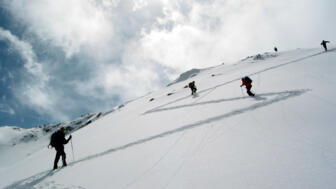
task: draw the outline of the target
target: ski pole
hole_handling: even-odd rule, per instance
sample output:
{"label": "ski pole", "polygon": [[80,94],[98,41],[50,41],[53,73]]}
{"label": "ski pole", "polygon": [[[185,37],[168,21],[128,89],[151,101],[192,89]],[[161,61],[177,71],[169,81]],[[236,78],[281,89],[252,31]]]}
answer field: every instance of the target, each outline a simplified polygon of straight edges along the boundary
{"label": "ski pole", "polygon": [[71,138],[71,145],[73,158],[73,161],[75,161],[74,153],[72,140]]}
{"label": "ski pole", "polygon": [[242,96],[245,97],[245,95],[244,95],[242,87],[241,88]]}

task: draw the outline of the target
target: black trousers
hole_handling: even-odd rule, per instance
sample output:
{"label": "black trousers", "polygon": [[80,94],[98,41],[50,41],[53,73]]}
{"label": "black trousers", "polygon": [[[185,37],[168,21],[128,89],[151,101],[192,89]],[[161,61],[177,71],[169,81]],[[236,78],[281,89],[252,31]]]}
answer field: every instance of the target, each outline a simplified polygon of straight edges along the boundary
{"label": "black trousers", "polygon": [[56,154],[54,162],[54,169],[57,169],[58,167],[57,165],[60,158],[62,155],[62,160],[63,166],[67,166],[66,159],[66,155],[64,151],[64,148],[56,148]]}
{"label": "black trousers", "polygon": [[256,95],[251,92],[251,90],[252,86],[248,86],[246,87],[247,91],[247,93],[249,96],[253,96]]}
{"label": "black trousers", "polygon": [[323,45],[323,46],[325,50],[326,52],[327,50],[327,45]]}
{"label": "black trousers", "polygon": [[195,92],[196,94],[197,88],[193,87],[194,88],[191,88],[192,94],[192,96]]}

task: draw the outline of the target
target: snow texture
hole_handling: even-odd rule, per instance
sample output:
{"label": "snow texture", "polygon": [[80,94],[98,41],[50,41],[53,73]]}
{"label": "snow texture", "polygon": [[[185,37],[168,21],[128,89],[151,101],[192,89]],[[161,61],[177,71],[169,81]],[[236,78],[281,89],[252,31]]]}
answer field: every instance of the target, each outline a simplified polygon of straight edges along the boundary
{"label": "snow texture", "polygon": [[190,78],[195,77],[198,73],[202,71],[201,69],[194,69],[196,68],[192,69],[188,71],[181,74],[180,75],[175,81],[167,85],[168,86],[175,84],[179,82],[185,81]]}
{"label": "snow texture", "polygon": [[[118,188],[123,189],[172,188],[213,189],[232,188],[256,189],[265,188],[280,189],[325,188],[336,188],[336,144],[334,120],[336,103],[334,87],[336,83],[336,49],[332,48],[328,52],[318,49],[300,49],[272,54],[260,54],[261,58],[250,57],[231,65],[222,65],[198,71],[192,71],[181,77],[169,86],[127,103],[106,114],[92,114],[68,123],[56,126],[30,129],[39,132],[33,140],[21,140],[24,135],[33,133],[16,127],[0,127],[0,188],[10,189],[15,188],[29,189],[38,188],[78,188],[83,189]],[[51,171],[56,151],[47,148],[49,134],[42,133],[44,128],[57,130],[61,125],[73,128],[67,132],[73,135],[72,143],[64,146],[67,154],[68,167]],[[245,88],[240,88],[242,77],[248,75],[253,81],[252,91],[257,94],[254,98],[247,96]],[[196,96],[190,96],[190,90],[185,85],[194,79],[198,89]]]}

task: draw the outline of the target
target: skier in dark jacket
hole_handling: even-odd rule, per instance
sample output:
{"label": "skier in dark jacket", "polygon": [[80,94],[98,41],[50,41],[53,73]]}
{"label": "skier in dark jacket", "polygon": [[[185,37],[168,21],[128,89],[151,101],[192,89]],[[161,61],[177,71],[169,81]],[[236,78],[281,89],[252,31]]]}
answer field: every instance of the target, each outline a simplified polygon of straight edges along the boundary
{"label": "skier in dark jacket", "polygon": [[190,94],[192,95],[196,93],[197,89],[195,85],[195,81],[193,81],[189,83],[188,86],[191,90],[192,93]]}
{"label": "skier in dark jacket", "polygon": [[54,162],[54,166],[53,168],[54,170],[58,168],[58,166],[57,166],[60,156],[62,156],[62,160],[63,166],[67,166],[66,159],[66,155],[64,151],[64,144],[67,144],[71,139],[72,138],[71,134],[67,140],[65,138],[65,128],[63,127],[61,127],[60,130],[59,130],[54,133],[53,132],[52,139],[50,145],[55,148],[56,152],[56,154]]}
{"label": "skier in dark jacket", "polygon": [[321,43],[321,44],[324,48],[326,52],[327,50],[327,43],[329,43],[329,41],[325,41],[324,39]]}
{"label": "skier in dark jacket", "polygon": [[245,85],[247,92],[248,95],[250,96],[254,96],[256,95],[251,92],[252,84],[252,80],[247,76],[246,76],[240,80],[242,80],[242,83],[240,87],[244,86]]}

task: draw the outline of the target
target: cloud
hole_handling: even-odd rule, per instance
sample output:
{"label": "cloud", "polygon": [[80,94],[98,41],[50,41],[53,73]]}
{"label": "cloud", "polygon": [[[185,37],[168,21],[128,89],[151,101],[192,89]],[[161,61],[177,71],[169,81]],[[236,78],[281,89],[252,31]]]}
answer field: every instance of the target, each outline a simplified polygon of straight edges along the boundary
{"label": "cloud", "polygon": [[[39,113],[48,115],[52,114],[59,118],[66,119],[67,117],[63,114],[57,111],[53,100],[53,95],[47,92],[48,89],[47,84],[50,78],[45,72],[42,64],[36,61],[36,56],[31,46],[28,42],[21,40],[9,31],[4,29],[0,27],[0,40],[8,42],[11,47],[20,55],[23,60],[23,66],[27,75],[23,79],[23,83],[18,83],[12,89],[13,94],[17,97],[22,104],[29,106]],[[2,112],[6,112],[12,115],[16,114],[14,110],[3,105],[1,109]],[[8,73],[10,77],[12,73]]]}
{"label": "cloud", "polygon": [[[98,60],[103,61],[120,58],[130,42],[136,42],[139,46],[143,44],[143,49],[152,52],[152,48],[161,50],[173,54],[166,50],[175,47],[184,50],[177,53],[181,58],[180,63],[184,62],[200,52],[211,53],[213,60],[211,64],[224,60],[235,60],[246,55],[245,52],[258,51],[258,49],[271,49],[274,43],[283,44],[288,48],[297,48],[297,43],[307,45],[307,38],[312,35],[313,31],[326,29],[327,22],[317,19],[330,14],[325,6],[333,2],[329,0],[323,0],[318,3],[311,1],[295,0],[273,1],[259,0],[255,1],[241,0],[228,0],[224,1],[214,0],[203,1],[197,0],[167,0],[163,1],[147,0],[127,0],[123,1],[113,0],[60,0],[56,1],[36,0],[27,1],[21,0],[6,0],[8,6],[17,20],[26,25],[29,31],[38,36],[40,40],[47,42],[52,46],[61,47],[68,58],[83,51]],[[195,65],[206,66],[210,63],[201,63],[197,61]],[[292,39],[282,43],[278,41],[285,41],[286,37]],[[322,23],[320,29],[313,27]]]}
{"label": "cloud", "polygon": [[136,11],[145,7],[149,4],[148,3],[146,0],[134,0],[134,5],[132,9],[134,11]]}
{"label": "cloud", "polygon": [[24,41],[19,40],[16,36],[14,36],[11,32],[0,27],[0,40],[4,40],[9,42],[13,49],[15,49],[20,54],[24,61],[24,66],[29,73],[39,78],[43,82],[47,81],[49,79],[47,75],[45,75],[42,69],[42,65],[39,63],[35,61],[35,55],[30,44]]}
{"label": "cloud", "polygon": [[70,0],[46,1],[34,0],[30,1],[14,0],[15,1],[10,1],[9,6],[11,10],[15,11],[15,17],[23,23],[27,24],[28,30],[38,36],[40,40],[47,41],[52,45],[57,46],[62,48],[68,57],[80,51],[82,46],[98,44],[104,40],[106,36],[113,36],[113,29],[107,22],[107,15],[92,1]]}
{"label": "cloud", "polygon": [[9,107],[8,106],[4,104],[0,104],[0,112],[6,113],[11,115],[15,115],[15,110],[13,108]]}
{"label": "cloud", "polygon": [[328,22],[335,14],[330,5],[335,3],[330,0],[315,1],[297,0],[272,1],[262,0],[161,0],[59,0],[55,1],[41,0],[3,0],[3,6],[11,12],[13,21],[24,28],[19,39],[5,29],[0,30],[0,37],[9,41],[25,61],[24,68],[29,75],[17,88],[22,92],[18,99],[42,115],[47,114],[55,119],[67,119],[85,111],[104,111],[120,103],[159,88],[167,84],[182,72],[194,68],[201,68],[217,65],[223,62],[232,62],[252,54],[269,51],[276,45],[281,50],[302,47],[318,46],[322,38],[333,41],[335,27]]}

